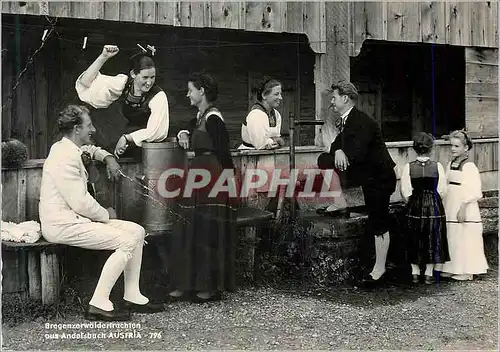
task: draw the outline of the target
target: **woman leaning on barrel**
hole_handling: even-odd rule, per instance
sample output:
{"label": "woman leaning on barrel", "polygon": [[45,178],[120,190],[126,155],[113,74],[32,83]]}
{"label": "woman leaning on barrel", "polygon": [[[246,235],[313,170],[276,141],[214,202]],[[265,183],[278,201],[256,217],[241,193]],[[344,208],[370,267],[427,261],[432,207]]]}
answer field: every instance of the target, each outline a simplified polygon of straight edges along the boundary
{"label": "woman leaning on barrel", "polygon": [[[188,171],[198,169],[207,170],[210,176],[210,183],[202,189],[194,189],[191,195],[184,191],[184,196],[180,201],[180,211],[185,221],[178,222],[177,227],[173,232],[171,257],[172,263],[169,269],[171,281],[174,291],[170,293],[170,300],[190,299],[196,302],[203,302],[221,299],[221,292],[226,291],[233,291],[235,287],[235,224],[236,211],[229,193],[225,191],[210,194],[212,190],[217,191],[214,185],[224,170],[234,176],[234,167],[229,148],[229,136],[221,113],[214,105],[218,92],[218,85],[212,76],[202,73],[194,73],[189,78],[187,95],[191,104],[198,109],[197,117],[190,121],[189,130],[184,130],[178,133],[179,144],[184,148],[193,150],[195,154]],[[228,184],[233,184],[234,179],[230,176]],[[186,184],[184,189],[188,189],[190,185]]]}
{"label": "woman leaning on barrel", "polygon": [[276,149],[284,146],[284,141],[281,135],[281,129],[282,119],[280,114],[277,109],[280,105],[282,101],[282,85],[278,80],[271,78],[265,78],[260,83],[257,89],[257,100],[250,110],[245,120],[242,124],[241,133],[242,143],[238,149]]}
{"label": "woman leaning on barrel", "polygon": [[141,147],[143,142],[159,142],[167,138],[169,127],[169,109],[167,97],[164,91],[155,84],[156,72],[155,64],[148,52],[141,52],[131,57],[131,67],[128,75],[120,74],[113,76],[102,75],[99,71],[105,63],[119,52],[119,47],[112,45],[105,45],[102,52],[94,62],[79,77],[76,82],[76,88],[79,98],[95,108],[106,108],[116,100],[120,101],[122,114],[129,121],[124,133],[117,142],[114,150],[115,156],[141,156],[141,150],[136,147]]}

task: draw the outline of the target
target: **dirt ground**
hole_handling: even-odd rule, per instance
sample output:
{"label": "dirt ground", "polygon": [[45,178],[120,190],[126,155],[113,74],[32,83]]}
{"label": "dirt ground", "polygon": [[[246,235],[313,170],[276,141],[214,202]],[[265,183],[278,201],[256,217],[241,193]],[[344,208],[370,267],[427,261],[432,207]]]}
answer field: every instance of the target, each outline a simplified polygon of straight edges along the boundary
{"label": "dirt ground", "polygon": [[[49,320],[42,318],[12,327],[3,326],[3,349],[8,350],[108,350],[140,350],[249,349],[256,350],[303,349],[344,350],[348,349],[375,350],[385,349],[410,350],[498,350],[498,269],[496,265],[486,276],[472,282],[443,282],[432,286],[421,285],[417,286],[388,284],[382,288],[368,290],[355,287],[303,292],[272,289],[246,289],[227,296],[225,301],[200,305],[185,303],[178,303],[168,306],[165,312],[149,315],[134,315],[132,322],[136,326],[125,328],[64,328],[57,330],[44,324],[86,323],[80,315],[70,315],[62,319]],[[72,333],[102,334],[94,339]],[[62,340],[63,333],[70,336]],[[118,333],[110,336],[110,332]]]}

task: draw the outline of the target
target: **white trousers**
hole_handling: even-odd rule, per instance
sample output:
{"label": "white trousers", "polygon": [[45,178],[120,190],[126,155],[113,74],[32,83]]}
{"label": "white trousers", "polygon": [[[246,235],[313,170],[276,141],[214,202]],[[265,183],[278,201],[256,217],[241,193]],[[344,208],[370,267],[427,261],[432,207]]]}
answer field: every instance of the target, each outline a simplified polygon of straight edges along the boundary
{"label": "white trousers", "polygon": [[114,309],[113,305],[109,298],[112,289],[121,273],[124,272],[124,282],[125,286],[124,299],[139,304],[146,304],[149,300],[139,292],[139,281],[142,259],[142,252],[145,234],[144,228],[136,223],[121,220],[113,219],[106,223],[93,222],[51,226],[43,226],[42,232],[47,241],[94,250],[112,250],[116,251],[106,261],[90,304],[103,310],[110,311]]}
{"label": "white trousers", "polygon": [[46,225],[42,227],[43,236],[50,242],[64,244],[87,249],[100,250],[119,250],[124,252],[130,258],[135,248],[139,245],[143,245],[145,233],[144,228],[138,224],[123,220],[113,219],[106,223],[93,222],[64,225]]}

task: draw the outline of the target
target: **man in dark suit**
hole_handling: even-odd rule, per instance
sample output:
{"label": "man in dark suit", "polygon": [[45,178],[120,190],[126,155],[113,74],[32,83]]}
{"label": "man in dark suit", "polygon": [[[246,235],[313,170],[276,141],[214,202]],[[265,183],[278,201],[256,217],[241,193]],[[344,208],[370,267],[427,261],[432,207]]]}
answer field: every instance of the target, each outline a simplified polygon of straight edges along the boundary
{"label": "man in dark suit", "polygon": [[389,230],[390,219],[389,214],[389,203],[391,194],[395,191],[396,183],[395,164],[387,150],[378,123],[361,111],[357,110],[355,106],[358,96],[357,90],[353,84],[343,81],[331,86],[333,96],[331,101],[333,109],[340,114],[339,127],[340,132],[331,145],[330,152],[321,154],[318,159],[318,165],[320,169],[334,169],[339,175],[343,189],[356,186],[361,186],[363,191],[365,203],[368,213],[368,220],[366,226],[366,233],[375,236],[375,243],[376,261],[372,271],[362,280],[366,282],[379,282],[385,272],[385,265],[390,241]]}

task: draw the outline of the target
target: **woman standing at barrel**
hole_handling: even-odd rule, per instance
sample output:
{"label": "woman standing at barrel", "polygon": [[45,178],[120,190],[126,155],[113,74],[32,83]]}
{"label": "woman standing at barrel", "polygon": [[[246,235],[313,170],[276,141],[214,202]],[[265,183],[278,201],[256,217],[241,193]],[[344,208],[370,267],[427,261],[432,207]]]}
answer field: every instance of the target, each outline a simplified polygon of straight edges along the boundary
{"label": "woman standing at barrel", "polygon": [[117,141],[114,151],[116,156],[141,156],[141,150],[136,147],[141,147],[143,142],[158,142],[163,140],[167,137],[169,128],[169,108],[166,94],[159,86],[155,84],[156,72],[155,64],[148,52],[142,52],[131,57],[131,68],[128,75],[120,74],[113,76],[102,75],[99,71],[105,63],[119,52],[119,47],[112,45],[105,45],[102,52],[86,71],[81,74],[76,82],[76,88],[79,98],[95,108],[106,108],[112,103],[117,100],[121,101],[121,110],[128,123],[123,135]]}
{"label": "woman standing at barrel", "polygon": [[[221,113],[214,105],[218,92],[218,85],[212,76],[202,73],[194,73],[189,77],[187,96],[190,100],[191,105],[197,107],[198,111],[196,118],[192,119],[189,125],[189,130],[184,130],[178,133],[179,144],[185,149],[189,148],[194,151],[195,156],[190,165],[189,170],[203,169],[208,171],[211,179],[209,185],[201,189],[195,189],[191,195],[184,193],[184,198],[180,202],[180,210],[186,221],[178,223],[178,228],[173,234],[170,274],[174,291],[170,293],[170,299],[190,298],[196,302],[203,302],[221,299],[221,292],[235,290],[235,221],[236,210],[231,204],[230,193],[222,191],[215,195],[210,193],[216,191],[215,184],[224,170],[234,176],[234,167],[229,148],[229,136]],[[230,178],[227,184],[233,184],[234,179]],[[190,185],[184,185],[187,190]]]}

